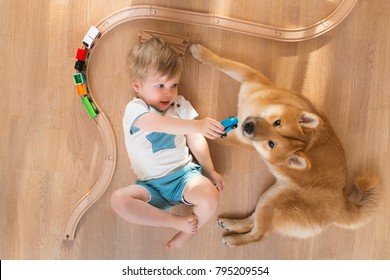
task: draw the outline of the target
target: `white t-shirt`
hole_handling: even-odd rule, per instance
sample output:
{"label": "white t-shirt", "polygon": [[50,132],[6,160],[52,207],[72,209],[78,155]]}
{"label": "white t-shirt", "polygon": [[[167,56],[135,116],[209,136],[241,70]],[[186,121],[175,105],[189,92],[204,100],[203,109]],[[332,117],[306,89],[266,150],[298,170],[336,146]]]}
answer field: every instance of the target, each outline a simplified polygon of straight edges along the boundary
{"label": "white t-shirt", "polygon": [[133,170],[139,180],[147,180],[162,177],[182,168],[192,162],[192,157],[186,144],[186,139],[185,135],[177,135],[145,131],[141,130],[133,125],[136,120],[145,113],[153,113],[165,116],[191,120],[196,118],[198,114],[192,106],[184,97],[179,95],[176,99],[172,106],[162,113],[139,98],[135,97],[126,107],[123,119],[123,126],[126,146],[129,158],[131,162]]}

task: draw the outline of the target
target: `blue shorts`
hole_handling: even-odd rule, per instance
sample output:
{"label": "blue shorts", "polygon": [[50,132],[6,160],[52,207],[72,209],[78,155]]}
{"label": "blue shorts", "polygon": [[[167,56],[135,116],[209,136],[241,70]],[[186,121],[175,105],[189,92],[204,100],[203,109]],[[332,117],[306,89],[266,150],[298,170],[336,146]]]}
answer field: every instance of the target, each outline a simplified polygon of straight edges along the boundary
{"label": "blue shorts", "polygon": [[160,178],[151,179],[145,181],[137,180],[136,184],[144,188],[149,192],[150,196],[150,200],[146,202],[158,208],[164,210],[168,209],[175,205],[181,204],[192,205],[184,200],[183,196],[184,190],[186,186],[193,177],[197,176],[201,176],[202,167],[193,163],[179,170]]}

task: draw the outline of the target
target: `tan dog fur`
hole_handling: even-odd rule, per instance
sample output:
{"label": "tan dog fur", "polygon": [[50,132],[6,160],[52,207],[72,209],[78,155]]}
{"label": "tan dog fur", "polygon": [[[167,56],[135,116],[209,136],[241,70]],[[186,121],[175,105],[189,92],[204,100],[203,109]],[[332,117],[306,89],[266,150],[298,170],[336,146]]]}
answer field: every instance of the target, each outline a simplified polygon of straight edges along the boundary
{"label": "tan dog fur", "polygon": [[218,218],[219,226],[232,234],[224,237],[223,242],[230,247],[238,246],[261,240],[271,232],[302,238],[306,238],[319,233],[329,224],[334,224],[348,228],[355,228],[367,222],[373,215],[378,205],[380,185],[376,176],[360,175],[355,178],[355,186],[347,186],[347,166],[343,148],[335,133],[324,115],[315,109],[308,99],[299,94],[276,87],[261,73],[241,63],[222,58],[200,45],[191,45],[190,51],[197,60],[221,71],[241,83],[238,106],[239,127],[229,133],[228,139],[235,137],[243,143],[253,146],[266,162],[276,181],[260,198],[253,214],[244,219],[234,219]]}

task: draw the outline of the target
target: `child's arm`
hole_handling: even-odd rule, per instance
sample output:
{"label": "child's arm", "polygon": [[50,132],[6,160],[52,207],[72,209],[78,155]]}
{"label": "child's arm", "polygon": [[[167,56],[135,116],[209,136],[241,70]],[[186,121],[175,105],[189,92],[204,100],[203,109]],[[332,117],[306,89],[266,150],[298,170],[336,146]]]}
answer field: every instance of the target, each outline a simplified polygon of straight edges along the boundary
{"label": "child's arm", "polygon": [[208,138],[213,139],[221,136],[224,132],[224,127],[218,121],[211,118],[206,118],[199,120],[187,120],[169,117],[162,116],[158,114],[150,113],[146,113],[137,120],[134,125],[139,128],[146,131],[161,132],[171,134],[182,134],[186,135],[199,133],[203,135]]}
{"label": "child's arm", "polygon": [[223,190],[225,186],[225,183],[221,175],[215,171],[213,163],[210,154],[208,144],[206,140],[202,135],[198,133],[199,134],[194,134],[186,135],[187,140],[187,144],[192,153],[203,168],[206,173],[207,177],[214,183],[219,191]]}

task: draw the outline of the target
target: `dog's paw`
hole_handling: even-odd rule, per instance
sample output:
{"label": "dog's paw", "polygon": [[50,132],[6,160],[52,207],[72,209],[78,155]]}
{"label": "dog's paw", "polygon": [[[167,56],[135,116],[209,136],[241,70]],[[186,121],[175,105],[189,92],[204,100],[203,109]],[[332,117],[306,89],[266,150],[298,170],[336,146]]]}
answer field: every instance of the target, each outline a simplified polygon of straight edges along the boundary
{"label": "dog's paw", "polygon": [[193,57],[202,63],[205,63],[210,52],[210,51],[201,45],[199,44],[194,44],[189,47],[189,50]]}
{"label": "dog's paw", "polygon": [[237,244],[235,244],[234,238],[230,236],[225,236],[227,237],[222,238],[222,243],[226,246],[230,248],[233,248],[237,246]]}
{"label": "dog's paw", "polygon": [[254,225],[252,219],[247,219],[249,218],[243,219],[236,219],[222,218],[218,218],[217,221],[218,226],[226,231],[230,232],[239,233],[246,233],[252,230]]}
{"label": "dog's paw", "polygon": [[225,231],[230,231],[229,223],[228,219],[226,219],[218,218],[217,221],[218,226],[222,229],[227,230]]}

